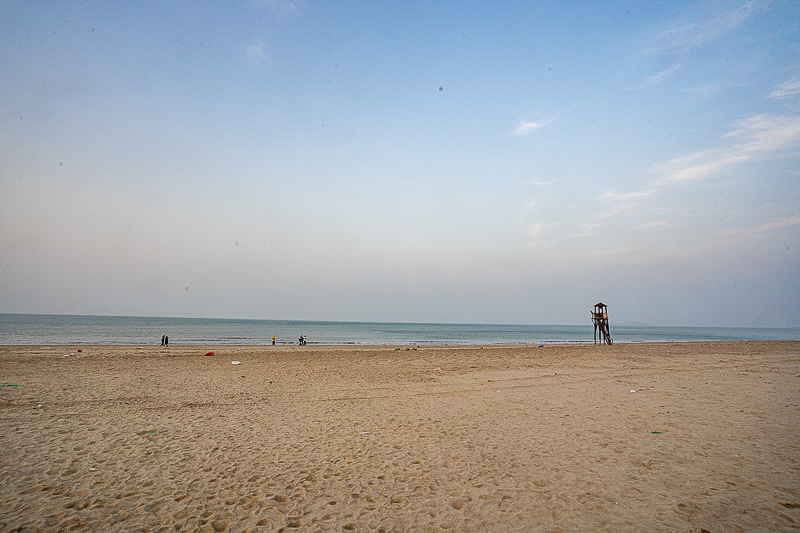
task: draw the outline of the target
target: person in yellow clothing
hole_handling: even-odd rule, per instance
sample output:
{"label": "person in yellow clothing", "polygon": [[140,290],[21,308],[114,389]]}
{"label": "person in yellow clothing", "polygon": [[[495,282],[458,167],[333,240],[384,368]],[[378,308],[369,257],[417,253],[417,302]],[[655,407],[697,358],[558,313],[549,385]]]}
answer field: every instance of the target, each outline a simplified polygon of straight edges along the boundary
{"label": "person in yellow clothing", "polygon": [[276,343],[276,337],[274,336],[272,336],[272,345],[275,345]]}

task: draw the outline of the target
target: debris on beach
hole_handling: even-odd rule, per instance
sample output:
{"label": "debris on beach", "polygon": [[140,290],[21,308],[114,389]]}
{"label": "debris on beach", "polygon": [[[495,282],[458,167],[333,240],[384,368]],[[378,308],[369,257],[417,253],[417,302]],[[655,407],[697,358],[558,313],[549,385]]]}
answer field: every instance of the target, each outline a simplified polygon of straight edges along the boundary
{"label": "debris on beach", "polygon": [[239,361],[232,361],[232,364],[235,365],[239,365],[242,363]]}

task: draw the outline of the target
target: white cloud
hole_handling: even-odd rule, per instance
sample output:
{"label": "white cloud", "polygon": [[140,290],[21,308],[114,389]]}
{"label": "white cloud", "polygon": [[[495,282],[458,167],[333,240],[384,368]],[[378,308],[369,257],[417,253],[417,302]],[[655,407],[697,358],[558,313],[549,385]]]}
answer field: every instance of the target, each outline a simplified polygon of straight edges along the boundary
{"label": "white cloud", "polygon": [[282,16],[298,17],[302,12],[302,7],[305,7],[304,2],[298,2],[290,0],[254,0],[252,4],[256,9],[268,9]]}
{"label": "white cloud", "polygon": [[652,167],[648,172],[657,176],[653,183],[656,188],[690,180],[702,179],[715,174],[724,168],[734,164],[750,160],[768,158],[780,150],[800,146],[800,115],[786,115],[774,116],[763,114],[750,117],[735,124],[735,128],[726,134],[723,138],[738,138],[743,141],[725,148],[701,151],[676,157],[664,163]]}
{"label": "white cloud", "polygon": [[771,98],[786,98],[800,94],[800,80],[795,79],[793,80],[789,80],[783,83],[778,85],[774,91],[768,96]]}
{"label": "white cloud", "polygon": [[531,180],[532,185],[543,186],[548,186],[553,184],[557,181],[555,179],[553,180],[548,181],[544,182],[541,182],[537,180]]}
{"label": "white cloud", "polygon": [[544,224],[540,223],[534,223],[529,226],[529,234],[531,238],[535,238],[539,236],[544,228]]}
{"label": "white cloud", "polygon": [[771,0],[745,2],[734,8],[711,17],[666,30],[656,37],[652,48],[646,51],[650,53],[664,53],[672,51],[678,51],[687,52],[708,42],[717,39],[734,30],[759,13],[769,8]]}
{"label": "white cloud", "polygon": [[607,202],[627,201],[640,198],[644,198],[650,196],[653,192],[653,190],[647,190],[634,192],[624,193],[618,193],[613,190],[608,191],[601,196],[601,200]]}
{"label": "white cloud", "polygon": [[248,62],[253,65],[260,65],[271,60],[266,51],[264,44],[259,41],[255,41],[252,43],[244,47],[244,54]]}
{"label": "white cloud", "polygon": [[750,227],[731,228],[717,232],[717,236],[722,237],[729,237],[733,240],[752,240],[765,233],[783,228],[800,225],[800,215],[785,217],[777,221],[764,223],[756,226]]}
{"label": "white cloud", "polygon": [[639,225],[636,229],[656,228],[660,228],[677,227],[683,225],[681,224],[670,223],[665,221],[654,221]]}
{"label": "white cloud", "polygon": [[538,129],[550,123],[554,119],[549,119],[543,122],[527,121],[523,121],[509,134],[516,136],[524,136],[529,135]]}
{"label": "white cloud", "polygon": [[631,90],[637,90],[645,88],[654,85],[658,83],[672,74],[678,70],[682,67],[681,62],[669,68],[655,74],[647,77],[644,83],[634,87],[631,87]]}
{"label": "white cloud", "polygon": [[610,218],[620,214],[626,211],[629,211],[635,208],[640,206],[641,204],[637,202],[624,202],[618,204],[608,211],[600,215],[599,214],[599,218],[604,219]]}
{"label": "white cloud", "polygon": [[652,165],[647,173],[654,176],[647,189],[629,192],[606,191],[600,198],[604,203],[617,204],[599,218],[608,218],[640,206],[638,201],[652,196],[662,188],[678,185],[687,182],[705,179],[716,175],[725,168],[748,161],[763,160],[779,156],[782,150],[800,148],[800,114],[778,115],[780,116],[761,114],[746,118],[736,123],[731,131],[724,135],[722,139],[733,139],[741,141],[726,147],[700,151],[675,157],[663,163]]}
{"label": "white cloud", "polygon": [[678,157],[665,163],[660,167],[652,167],[651,171],[664,176],[653,183],[657,188],[681,182],[705,178],[732,164],[750,159],[750,155],[744,154],[728,153],[712,151]]}
{"label": "white cloud", "polygon": [[747,154],[753,155],[763,152],[769,153],[799,145],[800,141],[800,115],[785,115],[773,116],[761,114],[743,120],[738,123],[736,129],[728,133],[725,137],[745,137],[745,143],[734,146],[734,150]]}
{"label": "white cloud", "polygon": [[524,210],[525,214],[533,210],[541,203],[539,200],[535,199],[530,199],[525,202]]}

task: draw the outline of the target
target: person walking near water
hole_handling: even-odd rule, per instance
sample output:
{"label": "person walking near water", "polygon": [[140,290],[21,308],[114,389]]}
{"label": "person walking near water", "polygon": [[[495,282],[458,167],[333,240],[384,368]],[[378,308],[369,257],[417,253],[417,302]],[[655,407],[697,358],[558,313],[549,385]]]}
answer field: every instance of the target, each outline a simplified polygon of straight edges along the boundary
{"label": "person walking near water", "polygon": [[161,346],[164,346],[165,344],[165,335],[162,335],[161,340]]}
{"label": "person walking near water", "polygon": [[169,342],[169,337],[165,335],[164,340],[164,346],[168,346]]}

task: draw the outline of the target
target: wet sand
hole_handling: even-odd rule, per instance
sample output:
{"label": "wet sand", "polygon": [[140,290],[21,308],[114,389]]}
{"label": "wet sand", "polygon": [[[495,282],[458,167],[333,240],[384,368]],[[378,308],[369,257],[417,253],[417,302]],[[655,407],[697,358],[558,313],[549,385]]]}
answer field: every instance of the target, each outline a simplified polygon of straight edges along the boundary
{"label": "wet sand", "polygon": [[593,346],[451,347],[145,346],[0,346],[0,531],[34,531],[637,531],[714,532],[800,530],[800,342],[727,342]]}

